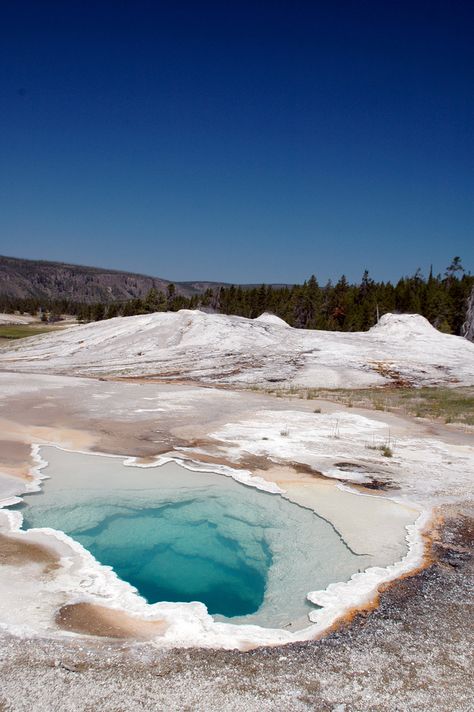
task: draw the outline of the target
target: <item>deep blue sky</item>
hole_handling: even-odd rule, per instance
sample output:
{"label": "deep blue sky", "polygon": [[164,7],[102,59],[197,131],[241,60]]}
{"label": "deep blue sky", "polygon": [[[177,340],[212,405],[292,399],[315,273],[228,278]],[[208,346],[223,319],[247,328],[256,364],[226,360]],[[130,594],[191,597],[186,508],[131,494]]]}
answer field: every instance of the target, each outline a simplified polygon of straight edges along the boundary
{"label": "deep blue sky", "polygon": [[454,255],[461,255],[466,268],[474,270],[474,51],[472,2],[315,1],[156,2],[11,0],[0,2],[0,253],[141,271],[174,279],[209,279],[239,282],[298,282],[315,273],[322,282],[343,274],[357,280],[366,266],[375,278],[387,279],[413,273],[418,266],[442,272]]}

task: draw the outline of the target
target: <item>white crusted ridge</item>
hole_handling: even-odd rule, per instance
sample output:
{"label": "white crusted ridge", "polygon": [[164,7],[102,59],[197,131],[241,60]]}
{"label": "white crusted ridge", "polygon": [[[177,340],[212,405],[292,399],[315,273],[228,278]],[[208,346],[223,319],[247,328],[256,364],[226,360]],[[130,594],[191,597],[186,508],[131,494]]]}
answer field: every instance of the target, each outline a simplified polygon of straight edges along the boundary
{"label": "white crusted ridge", "polygon": [[13,314],[0,313],[0,324],[9,325],[26,325],[32,322],[34,318],[28,317],[23,317]]}
{"label": "white crusted ridge", "polygon": [[366,332],[349,333],[294,329],[277,317],[267,314],[255,319],[183,310],[175,313],[168,312],[110,319],[32,338],[1,350],[0,369],[14,371],[92,376],[153,376],[168,379],[190,379],[207,383],[280,387],[291,386],[341,388],[356,388],[383,385],[394,380],[413,385],[469,385],[474,383],[474,345],[464,338],[440,333],[419,315],[384,315],[377,326]]}

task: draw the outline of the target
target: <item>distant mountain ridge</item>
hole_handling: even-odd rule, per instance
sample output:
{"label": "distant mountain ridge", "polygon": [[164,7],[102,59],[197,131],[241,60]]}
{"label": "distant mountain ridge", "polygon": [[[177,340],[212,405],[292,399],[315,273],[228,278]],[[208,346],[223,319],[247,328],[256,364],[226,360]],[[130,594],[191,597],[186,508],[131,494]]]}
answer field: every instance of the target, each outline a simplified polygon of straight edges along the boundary
{"label": "distant mountain ridge", "polygon": [[25,259],[4,256],[0,256],[0,295],[16,298],[30,298],[67,299],[78,302],[86,303],[124,301],[145,296],[153,288],[164,292],[170,283],[175,284],[177,293],[187,297],[205,292],[209,288],[218,288],[226,283],[199,281],[174,282],[162,278],[130,272],[57,262]]}
{"label": "distant mountain ridge", "polygon": [[[68,299],[76,302],[87,303],[123,301],[143,297],[153,288],[164,292],[169,284],[174,284],[178,294],[188,297],[205,292],[209,288],[213,289],[230,285],[229,283],[205,281],[191,281],[175,282],[159,277],[124,271],[58,262],[26,259],[4,256],[0,256],[0,295],[18,298]],[[248,288],[260,285],[241,285]],[[271,286],[282,287],[287,285],[279,284]]]}

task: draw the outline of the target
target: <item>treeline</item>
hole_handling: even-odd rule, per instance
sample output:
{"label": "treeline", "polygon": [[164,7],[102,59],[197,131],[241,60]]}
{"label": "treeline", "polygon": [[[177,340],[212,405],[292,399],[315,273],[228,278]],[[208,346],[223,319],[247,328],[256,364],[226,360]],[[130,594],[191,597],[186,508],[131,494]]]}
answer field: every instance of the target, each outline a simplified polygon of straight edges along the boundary
{"label": "treeline", "polygon": [[29,314],[33,316],[40,316],[44,322],[53,322],[61,320],[66,315],[79,316],[84,305],[82,303],[67,299],[53,299],[46,297],[42,298],[36,297],[18,298],[0,294],[0,313],[12,313]]}
{"label": "treeline", "polygon": [[254,318],[266,311],[276,314],[293,327],[345,331],[363,331],[374,325],[378,317],[390,312],[423,314],[436,328],[448,333],[460,334],[466,313],[468,298],[474,286],[474,277],[466,273],[459,257],[455,257],[443,275],[434,276],[431,271],[427,278],[418,270],[413,276],[400,279],[396,284],[374,281],[366,270],[359,284],[350,284],[343,275],[335,285],[330,281],[322,287],[314,276],[302,284],[277,289],[265,284],[255,288],[243,288],[239,286],[223,287],[187,298],[177,293],[173,284],[169,285],[165,293],[152,288],[145,297],[124,302],[85,304],[64,300],[14,299],[0,296],[0,310],[10,312],[18,311],[41,315],[42,320],[57,320],[64,314],[72,314],[83,322],[162,311],[177,311],[184,308],[205,310]]}
{"label": "treeline", "polygon": [[447,333],[460,334],[466,316],[467,302],[474,285],[474,277],[465,273],[459,258],[453,260],[443,276],[430,274],[426,279],[419,269],[413,276],[400,279],[395,285],[390,282],[375,282],[366,270],[359,284],[350,284],[343,275],[336,284],[329,282],[321,287],[314,276],[302,285],[297,285],[290,288],[274,289],[265,285],[249,291],[235,286],[221,290],[219,296],[219,311],[254,318],[264,311],[269,311],[279,316],[293,327],[343,331],[364,331],[373,326],[379,317],[388,312],[403,313],[417,313],[423,315],[437,328]]}

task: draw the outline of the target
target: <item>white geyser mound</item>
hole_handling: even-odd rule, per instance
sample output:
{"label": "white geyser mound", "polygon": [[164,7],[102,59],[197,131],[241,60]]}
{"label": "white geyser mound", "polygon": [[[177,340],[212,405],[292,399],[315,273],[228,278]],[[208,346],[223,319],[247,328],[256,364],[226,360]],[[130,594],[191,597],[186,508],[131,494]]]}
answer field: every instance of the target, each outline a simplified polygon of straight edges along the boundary
{"label": "white geyser mound", "polygon": [[290,328],[288,323],[276,315],[268,312],[264,312],[258,317],[253,321],[260,322],[270,324],[274,326],[279,326],[283,327]]}
{"label": "white geyser mound", "polygon": [[462,337],[440,333],[422,316],[415,314],[385,314],[370,331],[353,333],[292,328],[274,314],[265,313],[255,319],[223,314],[207,314],[200,311],[182,310],[169,312],[114,318],[28,339],[2,349],[0,355],[0,369],[4,370],[84,376],[153,376],[169,380],[186,379],[203,383],[254,386],[326,388],[361,388],[390,384],[393,380],[415,386],[446,385],[471,385],[474,381],[474,345]]}
{"label": "white geyser mound", "polygon": [[430,323],[426,318],[418,314],[401,314],[387,313],[382,316],[377,324],[370,329],[368,333],[385,338],[395,337],[399,339],[408,339],[416,337],[421,337],[435,339],[439,337],[443,338],[447,335],[441,333],[434,327]]}

